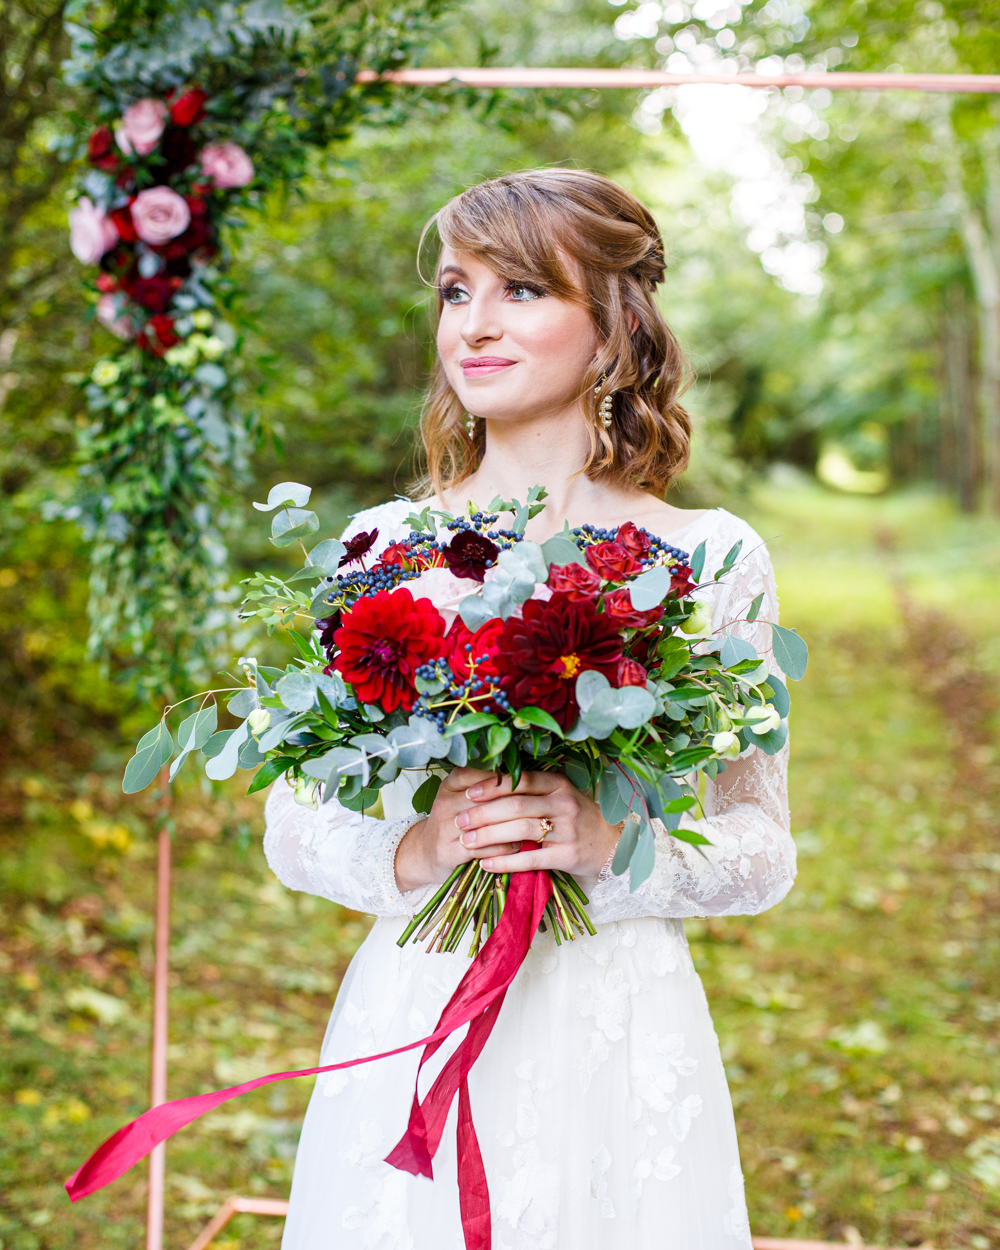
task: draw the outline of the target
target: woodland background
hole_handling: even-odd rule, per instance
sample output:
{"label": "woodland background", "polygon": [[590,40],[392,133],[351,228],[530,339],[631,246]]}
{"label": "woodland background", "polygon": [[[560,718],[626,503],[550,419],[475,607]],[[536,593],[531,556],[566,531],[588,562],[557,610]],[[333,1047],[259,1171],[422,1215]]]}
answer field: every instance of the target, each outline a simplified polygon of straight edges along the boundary
{"label": "woodland background", "polygon": [[[284,478],[308,482],[330,532],[353,511],[404,490],[413,468],[413,423],[430,351],[415,246],[425,218],[461,187],[506,169],[564,161],[617,177],[654,207],[673,259],[662,302],[699,371],[690,399],[698,426],[696,458],[674,497],[682,506],[726,506],[749,517],[772,544],[786,616],[813,643],[813,662],[794,709],[793,814],[803,870],[788,904],[761,918],[690,925],[735,1091],[755,1232],[982,1249],[1000,1245],[1000,1025],[996,731],[1000,531],[1000,119],[996,98],[787,92],[770,97],[760,131],[805,204],[804,232],[753,237],[727,174],[695,159],[667,93],[415,94],[403,125],[358,127],[350,139],[316,155],[300,194],[274,199],[246,233],[235,270],[249,293],[240,310],[250,343],[242,383],[265,428],[243,499]],[[139,1245],[145,1185],[141,1170],[71,1210],[60,1179],[146,1098],[153,848],[152,803],[120,795],[120,768],[150,709],[86,658],[87,552],[71,523],[42,521],[43,501],[72,487],[80,377],[111,342],[83,314],[79,267],[67,250],[66,195],[73,168],[57,138],[86,102],[60,81],[65,3],[0,3],[0,1047],[5,1146],[0,1157],[0,1245],[6,1250]],[[314,1058],[338,979],[364,931],[364,918],[281,890],[260,859],[261,804],[233,786],[204,789],[192,770],[178,797],[171,1090],[176,1095]],[[1000,5],[866,0],[606,4],[604,0],[471,0],[446,11],[421,56],[423,64],[698,65],[723,57],[787,67],[997,72]],[[169,1147],[169,1245],[181,1247],[228,1192],[286,1194],[306,1083],[216,1116]],[[789,247],[818,249],[823,289],[805,294],[781,284]],[[276,1245],[279,1222],[240,1217],[227,1234],[230,1250]],[[252,520],[234,545],[234,577],[274,555]],[[142,2],[109,4],[124,21],[149,19]]]}

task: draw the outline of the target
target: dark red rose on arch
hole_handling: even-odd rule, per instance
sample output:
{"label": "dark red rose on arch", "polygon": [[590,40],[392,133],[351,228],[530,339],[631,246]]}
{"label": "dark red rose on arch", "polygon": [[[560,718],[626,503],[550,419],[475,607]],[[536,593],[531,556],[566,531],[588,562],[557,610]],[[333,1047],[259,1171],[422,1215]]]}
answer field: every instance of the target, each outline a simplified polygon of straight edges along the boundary
{"label": "dark red rose on arch", "polygon": [[375,704],[388,713],[400,708],[406,713],[411,710],[416,699],[415,678],[416,668],[441,654],[444,621],[430,600],[425,598],[415,601],[407,588],[401,587],[393,591],[380,591],[376,595],[359,599],[351,610],[343,614],[341,627],[334,634],[333,641],[339,652],[332,665],[353,687],[356,697],[363,703]]}
{"label": "dark red rose on arch", "polygon": [[565,592],[571,600],[595,599],[600,592],[600,578],[591,570],[577,563],[562,566],[550,566],[548,584],[553,592]]}
{"label": "dark red rose on arch", "polygon": [[629,521],[619,526],[616,537],[616,541],[623,546],[636,557],[642,557],[648,554],[651,547],[651,539],[645,532],[636,527],[634,523]]}
{"label": "dark red rose on arch", "polygon": [[456,617],[444,640],[444,655],[454,676],[462,682],[474,672],[477,677],[496,680],[498,675],[495,665],[495,659],[499,636],[504,627],[504,622],[499,618],[490,619],[475,632],[470,631],[460,617]]}
{"label": "dark red rose on arch", "polygon": [[200,88],[194,88],[184,93],[173,102],[170,109],[171,119],[178,126],[187,127],[201,120],[204,115],[204,104],[209,98],[208,93]]}
{"label": "dark red rose on arch", "polygon": [[113,151],[114,137],[109,127],[103,125],[96,128],[91,134],[88,140],[87,151],[88,157],[92,162],[96,162]]}
{"label": "dark red rose on arch", "polygon": [[464,530],[457,534],[443,551],[443,555],[449,569],[456,577],[473,579],[483,583],[486,570],[495,563],[500,551],[497,545],[488,538],[472,530]]}
{"label": "dark red rose on arch", "polygon": [[634,608],[628,588],[624,587],[605,596],[604,603],[604,611],[622,627],[637,628],[646,628],[662,618],[663,610],[661,606],[641,611]]}
{"label": "dark red rose on arch", "polygon": [[174,318],[164,314],[158,314],[149,318],[144,331],[137,336],[136,342],[142,349],[151,351],[156,355],[161,356],[171,347],[178,343],[180,339],[174,328]]}
{"label": "dark red rose on arch", "polygon": [[213,230],[211,224],[203,217],[193,217],[187,229],[178,236],[156,249],[161,254],[169,260],[183,258],[200,248],[213,242]]}
{"label": "dark red rose on arch", "polygon": [[132,285],[131,296],[140,306],[154,313],[162,313],[166,311],[174,295],[174,287],[169,278],[161,276],[147,278],[138,277]]}
{"label": "dark red rose on arch", "polygon": [[338,568],[355,560],[360,559],[369,552],[377,540],[379,532],[377,528],[369,532],[361,531],[345,542],[346,551],[339,563]]}
{"label": "dark red rose on arch", "polygon": [[509,617],[498,637],[495,663],[505,692],[515,708],[537,706],[550,713],[565,731],[571,728],[579,713],[575,693],[576,677],[585,670],[599,671],[613,683],[616,679],[622,652],[622,642],[616,623],[605,615],[597,613],[594,603],[588,599],[571,600],[566,592],[557,592],[549,601],[529,600],[524,604],[522,618]]}
{"label": "dark red rose on arch", "polygon": [[637,660],[630,658],[622,658],[619,662],[617,672],[617,679],[615,683],[618,687],[631,686],[645,686],[648,679],[647,671]]}
{"label": "dark red rose on arch", "polygon": [[165,175],[180,173],[195,162],[197,148],[187,129],[174,126],[167,128],[160,143],[160,150],[166,169],[161,165],[157,172],[157,181],[165,181]]}
{"label": "dark red rose on arch", "polygon": [[618,581],[640,571],[641,567],[638,559],[627,548],[617,541],[596,543],[585,550],[585,558],[596,574],[604,580]]}
{"label": "dark red rose on arch", "polygon": [[135,243],[138,237],[131,214],[130,207],[126,205],[112,211],[109,215],[123,241],[127,243]]}

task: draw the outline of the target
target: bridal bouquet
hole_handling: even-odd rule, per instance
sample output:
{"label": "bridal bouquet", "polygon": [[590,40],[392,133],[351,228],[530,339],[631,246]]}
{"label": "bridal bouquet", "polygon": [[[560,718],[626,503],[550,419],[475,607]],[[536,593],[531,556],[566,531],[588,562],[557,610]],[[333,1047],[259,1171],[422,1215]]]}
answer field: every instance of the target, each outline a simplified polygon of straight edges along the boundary
{"label": "bridal bouquet", "polygon": [[[409,516],[410,536],[369,558],[379,533],[359,533],[346,543],[327,538],[307,551],[303,541],[320,528],[305,485],[281,482],[256,509],[274,512],[271,541],[280,548],[300,544],[305,564],[288,578],[261,572],[247,581],[243,615],[283,631],[298,653],[281,669],[242,657],[240,686],[193,696],[201,705],[178,726],[176,747],[165,710],[159,724],[142,738],[124,776],[125,792],[142,790],[172,757],[171,779],[191,752],[200,751],[213,780],[257,767],[249,793],[286,774],[300,803],[314,808],[335,798],[348,809],[381,815],[380,789],[408,769],[427,774],[412,798],[416,812],[429,812],[442,779],[452,768],[468,766],[508,774],[515,786],[523,769],[558,771],[598,800],[605,820],[624,829],[612,865],[616,875],[628,870],[633,891],[652,873],[655,818],[675,837],[697,846],[707,839],[680,826],[681,814],[697,806],[697,773],[714,777],[741,753],[779,751],[787,739],[788,690],[749,643],[728,632],[712,633],[710,605],[698,592],[732,572],[742,553],[738,542],[709,578],[704,571],[705,543],[689,555],[629,522],[612,531],[584,525],[536,543],[523,537],[527,521],[544,508],[545,490],[534,486],[525,501],[498,499],[457,516],[428,507]],[[471,955],[499,923],[510,881],[471,862],[457,868],[405,930],[399,943],[430,938],[429,949],[454,951],[471,925]],[[583,893],[570,874],[554,871],[545,917],[558,943],[592,930]],[[806,672],[807,646],[794,631],[768,623],[775,661],[787,677],[797,680]],[[218,730],[216,697],[224,693],[237,728]],[[727,626],[757,619],[764,595],[759,595]]]}

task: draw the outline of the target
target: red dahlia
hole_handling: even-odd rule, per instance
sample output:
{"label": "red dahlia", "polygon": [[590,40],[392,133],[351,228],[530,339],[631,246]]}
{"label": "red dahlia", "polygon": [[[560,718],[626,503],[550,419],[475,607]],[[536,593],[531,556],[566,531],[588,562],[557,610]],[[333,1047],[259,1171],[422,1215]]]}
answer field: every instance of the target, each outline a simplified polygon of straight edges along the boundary
{"label": "red dahlia", "polygon": [[596,612],[594,603],[590,599],[572,600],[566,592],[558,592],[549,601],[529,600],[524,604],[522,619],[509,618],[497,640],[496,667],[501,676],[504,690],[514,707],[537,706],[550,713],[565,731],[570,729],[579,715],[575,694],[575,679],[582,670],[597,670],[615,683],[622,652],[622,641],[616,623],[607,616]]}
{"label": "red dahlia", "polygon": [[585,553],[586,560],[595,573],[604,580],[619,581],[630,575],[639,572],[641,568],[639,561],[628,548],[618,541],[606,541],[589,546]]}
{"label": "red dahlia", "polygon": [[441,654],[445,623],[429,599],[414,600],[408,588],[399,588],[393,591],[380,591],[376,595],[359,599],[351,610],[343,614],[342,625],[335,633],[333,641],[339,652],[332,665],[354,689],[355,694],[362,703],[375,704],[387,713],[399,708],[409,713],[417,697],[414,682],[416,668]]}

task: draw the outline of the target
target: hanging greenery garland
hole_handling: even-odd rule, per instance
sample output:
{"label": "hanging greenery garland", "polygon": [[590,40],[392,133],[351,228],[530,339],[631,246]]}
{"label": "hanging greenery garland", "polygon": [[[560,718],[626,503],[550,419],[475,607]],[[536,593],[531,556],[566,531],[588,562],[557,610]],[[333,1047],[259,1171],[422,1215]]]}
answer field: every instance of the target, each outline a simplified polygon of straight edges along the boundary
{"label": "hanging greenery garland", "polygon": [[203,5],[186,0],[165,11],[142,1],[118,6],[111,21],[86,21],[87,4],[70,5],[73,52],[65,73],[95,103],[93,116],[81,120],[86,167],[76,186],[70,221],[72,251],[87,268],[86,291],[94,315],[121,343],[97,361],[83,387],[91,419],[79,437],[79,491],[61,514],[78,519],[91,543],[90,646],[94,655],[119,658],[149,693],[177,692],[202,678],[232,640],[227,628],[233,614],[225,574],[228,500],[259,434],[255,414],[241,405],[241,335],[233,315],[237,293],[226,272],[248,209],[259,207],[274,188],[288,188],[304,175],[310,151],[345,137],[362,116],[389,124],[400,120],[419,98],[376,82],[354,83],[359,65],[382,72],[406,62],[450,0],[402,0],[389,6],[308,3],[292,8],[277,0]]}

